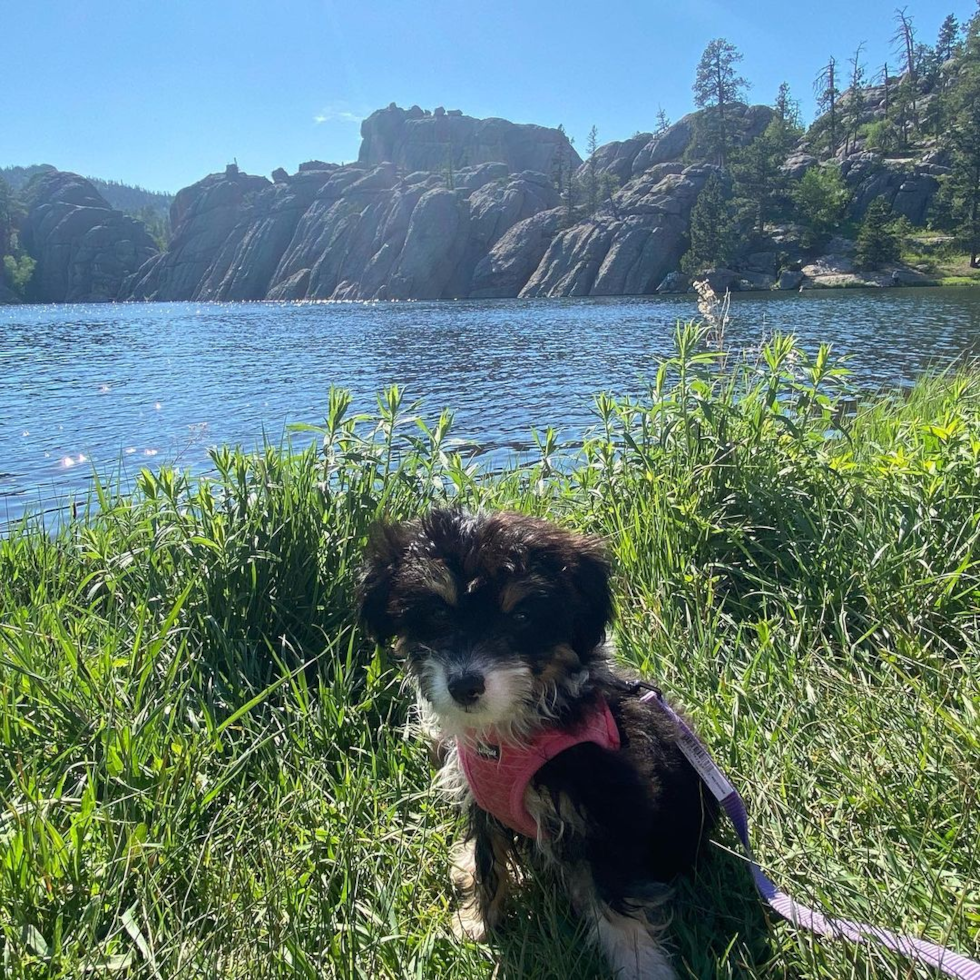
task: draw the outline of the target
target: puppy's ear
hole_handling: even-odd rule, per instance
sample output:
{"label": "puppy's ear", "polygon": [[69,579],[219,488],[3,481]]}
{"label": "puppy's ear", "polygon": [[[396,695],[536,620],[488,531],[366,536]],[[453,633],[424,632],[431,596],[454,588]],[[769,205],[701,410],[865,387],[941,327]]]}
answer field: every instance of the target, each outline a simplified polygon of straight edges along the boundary
{"label": "puppy's ear", "polygon": [[358,613],[361,624],[370,636],[379,644],[385,643],[394,635],[395,626],[389,611],[389,602],[393,580],[404,556],[409,533],[404,524],[377,523],[371,530],[361,568],[357,590]]}
{"label": "puppy's ear", "polygon": [[611,567],[604,545],[596,538],[584,538],[579,541],[576,551],[577,562],[574,566],[573,583],[578,598],[575,626],[574,644],[577,652],[584,657],[589,654],[605,639],[605,630],[613,616],[613,605],[610,585]]}

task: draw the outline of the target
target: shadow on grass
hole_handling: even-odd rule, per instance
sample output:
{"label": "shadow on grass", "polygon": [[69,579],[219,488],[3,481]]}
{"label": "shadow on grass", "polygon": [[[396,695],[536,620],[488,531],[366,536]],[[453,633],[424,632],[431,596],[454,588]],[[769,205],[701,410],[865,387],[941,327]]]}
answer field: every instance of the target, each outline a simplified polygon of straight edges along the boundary
{"label": "shadow on grass", "polygon": [[[664,938],[679,976],[685,980],[768,976],[794,978],[798,975],[774,963],[767,918],[743,859],[722,849],[716,849],[695,876],[678,880],[670,908],[672,917]],[[514,896],[510,916],[492,940],[493,980],[586,980],[606,980],[611,974],[600,952],[588,942],[585,926],[573,915],[557,881],[539,874]],[[765,968],[772,963],[772,973]]]}

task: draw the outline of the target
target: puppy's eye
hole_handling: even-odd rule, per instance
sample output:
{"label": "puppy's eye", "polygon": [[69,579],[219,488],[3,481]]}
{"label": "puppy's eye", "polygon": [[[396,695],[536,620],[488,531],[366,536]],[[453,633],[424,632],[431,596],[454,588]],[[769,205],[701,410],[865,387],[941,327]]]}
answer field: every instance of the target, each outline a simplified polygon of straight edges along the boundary
{"label": "puppy's eye", "polygon": [[530,620],[530,616],[527,611],[517,610],[510,614],[510,618],[511,622],[517,625],[526,625]]}

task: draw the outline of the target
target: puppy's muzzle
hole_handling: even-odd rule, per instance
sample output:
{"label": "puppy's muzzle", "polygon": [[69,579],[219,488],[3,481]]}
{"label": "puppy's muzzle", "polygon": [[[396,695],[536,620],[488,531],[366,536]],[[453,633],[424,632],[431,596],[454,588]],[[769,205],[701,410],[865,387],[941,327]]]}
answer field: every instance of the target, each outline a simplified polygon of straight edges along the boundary
{"label": "puppy's muzzle", "polygon": [[447,682],[448,690],[455,701],[463,707],[473,707],[485,691],[485,678],[481,673],[474,671],[468,671],[449,678]]}

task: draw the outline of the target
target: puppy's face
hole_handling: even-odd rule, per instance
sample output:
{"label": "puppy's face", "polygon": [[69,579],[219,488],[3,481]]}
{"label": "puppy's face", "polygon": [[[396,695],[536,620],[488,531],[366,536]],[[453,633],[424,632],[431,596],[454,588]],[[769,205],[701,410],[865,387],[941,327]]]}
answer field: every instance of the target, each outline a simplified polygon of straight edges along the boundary
{"label": "puppy's face", "polygon": [[553,706],[555,692],[583,682],[611,615],[608,565],[602,548],[595,540],[574,535],[547,522],[515,513],[470,514],[460,510],[437,510],[418,521],[377,527],[368,548],[360,593],[362,622],[380,643],[397,637],[397,648],[444,731],[454,733],[491,728],[519,730],[529,727]]}

